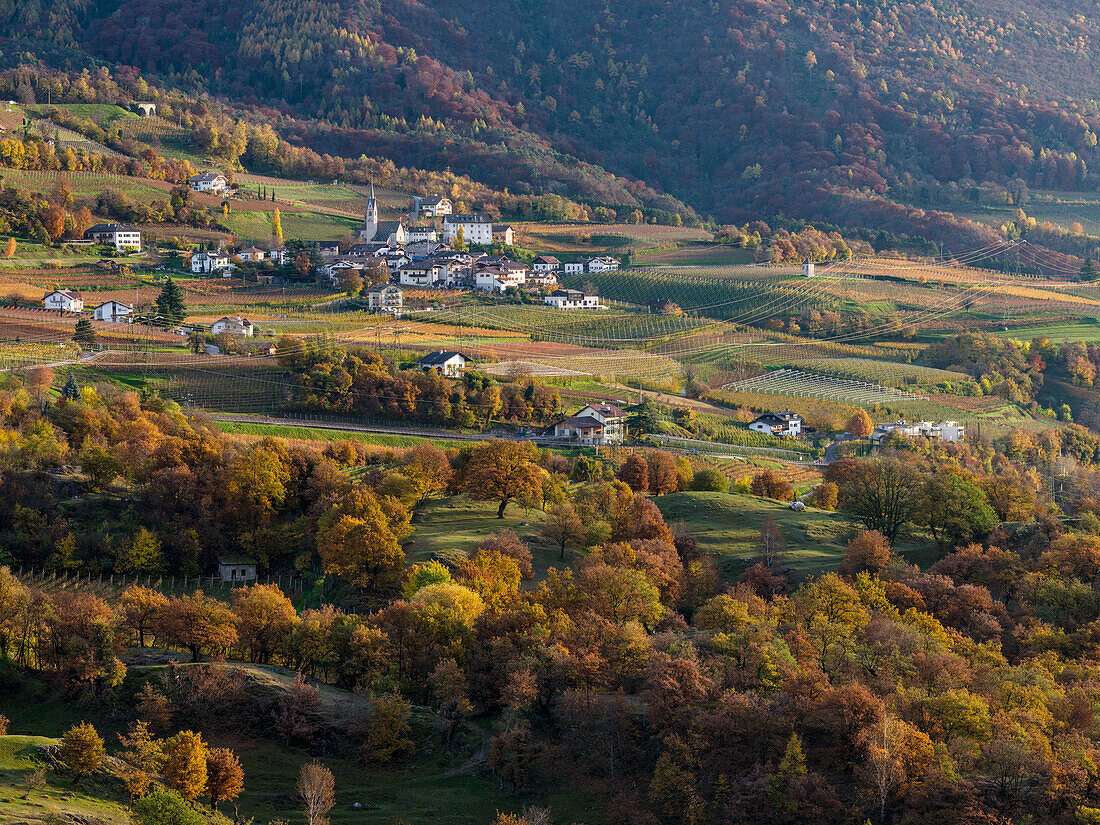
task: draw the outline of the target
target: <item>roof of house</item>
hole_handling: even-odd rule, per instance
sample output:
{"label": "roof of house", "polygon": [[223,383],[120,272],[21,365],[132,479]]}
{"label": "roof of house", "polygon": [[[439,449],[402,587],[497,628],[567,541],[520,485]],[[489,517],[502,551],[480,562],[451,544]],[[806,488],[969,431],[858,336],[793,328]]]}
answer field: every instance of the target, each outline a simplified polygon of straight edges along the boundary
{"label": "roof of house", "polygon": [[252,246],[238,251],[237,255],[246,254],[250,254],[254,255],[257,253],[266,254],[265,250],[260,249],[254,246]]}
{"label": "roof of house", "polygon": [[402,225],[403,224],[399,221],[378,222],[374,238],[387,238],[391,235],[397,232]]}
{"label": "roof of house", "polygon": [[45,294],[43,299],[48,298],[50,295],[59,294],[75,300],[80,300],[80,296],[79,291],[63,289],[61,290],[52,290],[46,293]]}
{"label": "roof of house", "polygon": [[785,423],[793,421],[801,421],[802,417],[788,410],[786,411],[773,411],[762,414],[752,421],[755,423],[760,421],[774,423]]}
{"label": "roof of house", "polygon": [[189,182],[212,182],[220,178],[225,179],[223,174],[211,172],[195,174],[189,178]]}
{"label": "roof of house", "polygon": [[464,360],[468,360],[464,354],[456,351],[439,350],[425,355],[420,358],[419,363],[426,366],[442,365],[457,356]]}
{"label": "roof of house", "polygon": [[511,225],[505,224],[493,224],[492,231],[495,232],[505,232],[508,230],[512,229]]}
{"label": "roof of house", "polygon": [[572,300],[577,300],[581,298],[587,297],[585,293],[579,290],[567,289],[555,289],[550,295],[550,297],[563,297]]}
{"label": "roof of house", "polygon": [[109,300],[98,305],[96,308],[97,309],[113,304],[132,310],[133,306],[119,301],[113,300]]}
{"label": "roof of house", "polygon": [[224,565],[232,564],[241,565],[256,565],[258,562],[253,558],[245,556],[232,555],[218,556],[219,564]]}
{"label": "roof of house", "polygon": [[224,316],[213,323],[229,322],[229,323],[245,327],[250,326],[254,326],[247,318]]}
{"label": "roof of house", "polygon": [[595,404],[590,404],[587,406],[607,417],[618,417],[620,418],[624,416],[624,412],[622,409],[615,405],[607,403],[599,403]]}
{"label": "roof of house", "polygon": [[332,240],[334,241],[321,241],[317,243],[319,243],[319,247],[324,248],[339,247],[339,241]]}
{"label": "roof of house", "polygon": [[553,256],[545,255],[541,255],[534,259],[533,263],[544,263],[556,265],[560,264],[560,260]]}
{"label": "roof of house", "polygon": [[422,206],[434,206],[439,204],[448,199],[439,195],[433,195],[423,198],[421,202]]}
{"label": "roof of house", "polygon": [[576,427],[601,428],[605,426],[597,419],[590,416],[570,416],[557,422],[550,426],[555,427],[565,424]]}
{"label": "roof of house", "polygon": [[491,218],[479,213],[458,213],[449,215],[444,217],[444,223],[454,224],[465,223],[492,224]]}
{"label": "roof of house", "polygon": [[102,232],[136,232],[137,230],[129,226],[117,223],[105,223],[93,225],[84,234]]}

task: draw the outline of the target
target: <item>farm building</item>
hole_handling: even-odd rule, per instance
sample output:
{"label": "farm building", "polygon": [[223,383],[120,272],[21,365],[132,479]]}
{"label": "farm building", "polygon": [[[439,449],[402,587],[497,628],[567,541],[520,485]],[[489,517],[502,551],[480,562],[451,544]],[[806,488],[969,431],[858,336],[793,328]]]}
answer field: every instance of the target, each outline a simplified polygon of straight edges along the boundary
{"label": "farm building", "polygon": [[59,310],[69,312],[79,312],[83,310],[84,304],[83,300],[78,292],[71,290],[55,290],[45,294],[43,300],[43,304],[46,309]]}
{"label": "farm building", "polygon": [[788,410],[777,412],[770,412],[760,415],[749,424],[749,429],[755,431],[782,437],[796,436],[802,432],[802,417]]}
{"label": "farm building", "polygon": [[215,321],[211,326],[210,330],[212,334],[217,335],[223,333],[240,336],[252,336],[254,333],[254,325],[246,319],[240,316],[232,317],[226,316]]}
{"label": "farm building", "polygon": [[257,581],[257,561],[249,557],[239,556],[223,556],[218,559],[219,576],[223,582],[234,583],[245,583]]}
{"label": "farm building", "polygon": [[93,311],[94,319],[98,321],[124,323],[131,321],[134,311],[134,306],[111,300],[98,305]]}
{"label": "farm building", "polygon": [[454,351],[439,350],[428,354],[420,358],[418,363],[421,369],[426,372],[434,370],[447,377],[456,377],[464,371],[469,359],[460,352]]}

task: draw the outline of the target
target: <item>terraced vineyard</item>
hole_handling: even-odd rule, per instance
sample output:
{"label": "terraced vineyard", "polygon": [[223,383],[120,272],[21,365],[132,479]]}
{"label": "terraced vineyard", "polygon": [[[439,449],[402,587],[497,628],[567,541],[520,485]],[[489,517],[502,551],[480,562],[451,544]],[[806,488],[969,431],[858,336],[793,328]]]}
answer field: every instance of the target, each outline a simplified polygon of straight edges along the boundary
{"label": "terraced vineyard", "polygon": [[856,358],[808,358],[793,361],[793,366],[802,370],[854,379],[894,388],[921,386],[932,387],[946,383],[970,383],[973,379],[963,373],[911,364]]}
{"label": "terraced vineyard", "polygon": [[902,399],[920,399],[920,396],[872,383],[792,369],[782,369],[727,385],[724,389],[740,392],[758,393],[793,398],[816,398],[839,401],[856,406],[883,405]]}

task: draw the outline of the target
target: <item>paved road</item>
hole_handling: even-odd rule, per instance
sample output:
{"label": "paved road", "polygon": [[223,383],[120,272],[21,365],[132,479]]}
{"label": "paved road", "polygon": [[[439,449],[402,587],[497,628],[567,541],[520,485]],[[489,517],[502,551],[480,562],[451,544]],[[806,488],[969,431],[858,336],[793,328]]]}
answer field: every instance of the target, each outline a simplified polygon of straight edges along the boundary
{"label": "paved road", "polygon": [[842,433],[835,436],[833,442],[825,449],[825,458],[827,465],[836,461],[835,449],[838,445],[851,440],[859,440],[855,437],[847,433]]}

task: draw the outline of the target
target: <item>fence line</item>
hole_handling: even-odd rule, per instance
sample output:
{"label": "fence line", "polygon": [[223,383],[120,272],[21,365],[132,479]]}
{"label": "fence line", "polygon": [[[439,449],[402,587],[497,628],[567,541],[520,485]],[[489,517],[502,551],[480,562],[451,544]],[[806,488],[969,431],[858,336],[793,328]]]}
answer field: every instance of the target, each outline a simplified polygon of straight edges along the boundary
{"label": "fence line", "polygon": [[176,591],[177,587],[186,593],[191,589],[208,590],[232,590],[238,587],[255,584],[276,585],[285,592],[293,592],[296,588],[301,589],[307,585],[301,576],[270,575],[252,580],[226,580],[218,576],[189,576],[131,575],[116,573],[93,573],[82,571],[69,571],[25,569],[21,566],[12,572],[19,578],[44,585],[53,584],[63,587],[82,584],[124,588],[130,585],[137,585],[161,590]]}

